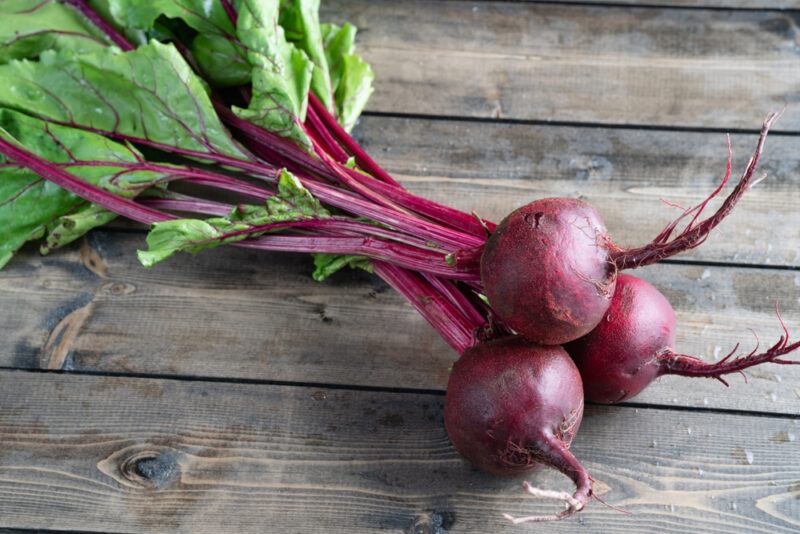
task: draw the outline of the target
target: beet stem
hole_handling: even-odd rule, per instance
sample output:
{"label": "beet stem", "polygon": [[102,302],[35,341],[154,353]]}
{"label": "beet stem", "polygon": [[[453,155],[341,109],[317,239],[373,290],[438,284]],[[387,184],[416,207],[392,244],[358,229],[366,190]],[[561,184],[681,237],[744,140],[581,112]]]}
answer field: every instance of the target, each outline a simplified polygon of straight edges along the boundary
{"label": "beet stem", "polygon": [[221,0],[222,6],[235,28],[237,24],[238,18],[238,13],[233,5],[230,0]]}
{"label": "beet stem", "polygon": [[66,3],[74,7],[91,22],[107,35],[106,36],[123,51],[129,51],[135,48],[125,37],[93,10],[91,6],[84,0],[66,0]]}
{"label": "beet stem", "polygon": [[[376,271],[411,289],[410,293],[402,292],[431,321],[430,313],[420,308],[420,287],[434,294],[421,300],[426,309],[428,300],[435,301],[444,311],[442,322],[433,325],[460,354],[474,344],[476,333],[464,325],[475,324],[480,314],[459,289],[429,275],[459,278],[480,291],[481,285],[478,273],[447,264],[425,248],[451,248],[445,252],[482,245],[486,237],[481,231],[496,226],[489,221],[477,220],[480,231],[475,230],[475,221],[462,212],[409,194],[360,147],[311,91],[310,128],[302,125],[313,140],[322,162],[286,140],[236,116],[217,95],[212,95],[212,103],[224,122],[241,133],[256,149],[258,154],[270,156],[271,163],[289,163],[301,182],[323,201],[357,215],[365,216],[394,228],[384,232],[399,242],[389,242],[369,236],[363,238],[355,253],[379,260],[400,261],[413,269],[429,273],[422,276],[391,265],[376,262]],[[153,207],[220,212],[222,205],[188,197],[150,201],[150,206],[128,200],[81,181],[63,169],[5,141],[0,151],[62,187],[117,213],[145,223],[171,219],[173,215],[157,211]],[[310,245],[332,244],[330,232],[319,230],[322,236],[265,236],[240,242],[234,246],[281,250],[301,249]],[[215,153],[202,153],[199,157],[249,172],[273,184],[277,181],[277,169],[249,154],[251,161]],[[125,52],[136,47],[92,8],[86,0],[67,0]],[[256,188],[213,176],[184,175],[180,178],[260,197],[263,193]],[[119,135],[115,132],[98,132],[190,157],[195,154],[146,140]],[[357,163],[373,175],[363,177],[341,164],[350,151]],[[320,182],[316,177],[338,179],[355,191],[355,195]],[[234,27],[237,22],[237,11],[229,0],[220,0]],[[177,43],[179,50],[196,70],[196,64],[184,45]],[[419,245],[402,241],[419,241],[420,237],[436,240]],[[340,249],[340,240],[330,253],[350,253]],[[343,233],[340,238],[353,240],[350,233]],[[370,200],[363,202],[358,193]],[[426,217],[445,225],[432,223]]]}
{"label": "beet stem", "polygon": [[421,197],[417,197],[409,193],[367,154],[364,150],[347,131],[343,128],[311,90],[309,94],[309,110],[315,112],[317,117],[335,140],[356,159],[356,163],[375,179],[374,189],[404,206],[421,214],[449,225],[465,232],[485,237],[484,228],[495,229],[495,223],[477,218],[463,212]]}
{"label": "beet stem", "polygon": [[[718,188],[700,204],[686,211],[677,219],[671,223],[650,243],[641,247],[625,249],[610,243],[610,260],[618,270],[631,269],[655,263],[661,260],[696,247],[703,243],[710,233],[732,210],[748,189],[760,181],[760,178],[752,181],[762,152],[769,129],[780,116],[782,112],[769,114],[762,126],[755,153],[749,162],[737,185],[714,214],[695,225],[696,220],[709,201],[717,195],[728,179],[728,173]],[[695,213],[694,217],[683,231],[670,241],[666,241],[679,221],[691,213]],[[730,154],[728,164],[730,166]]]}
{"label": "beet stem", "polygon": [[399,293],[405,297],[451,347],[460,355],[476,343],[476,336],[468,320],[455,306],[424,279],[414,272],[397,266],[382,262],[374,262],[375,273],[382,278]]}
{"label": "beet stem", "polygon": [[174,218],[173,216],[141,205],[134,201],[120,196],[93,185],[87,183],[53,163],[7,140],[0,137],[0,153],[15,161],[21,166],[29,169],[38,175],[75,194],[88,201],[135,221],[149,224]]}
{"label": "beet stem", "polygon": [[311,90],[309,93],[309,107],[317,112],[320,119],[328,129],[332,135],[350,154],[354,156],[358,165],[378,179],[386,183],[399,188],[400,184],[396,181],[371,158],[363,149],[338,122],[334,116],[330,113]]}
{"label": "beet stem", "polygon": [[334,160],[341,164],[345,164],[348,159],[348,155],[326,128],[321,119],[316,112],[313,106],[307,107],[306,130],[310,132],[314,138]]}

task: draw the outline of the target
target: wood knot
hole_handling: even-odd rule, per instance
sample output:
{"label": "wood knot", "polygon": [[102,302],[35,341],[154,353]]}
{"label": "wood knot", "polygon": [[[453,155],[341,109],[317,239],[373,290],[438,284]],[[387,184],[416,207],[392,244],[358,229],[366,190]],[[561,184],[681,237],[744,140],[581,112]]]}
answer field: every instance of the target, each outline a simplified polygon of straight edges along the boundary
{"label": "wood knot", "polygon": [[432,510],[415,517],[410,529],[407,530],[408,534],[447,534],[455,523],[456,519],[456,513],[452,511],[440,511]]}
{"label": "wood knot", "polygon": [[180,478],[182,453],[169,447],[147,444],[127,447],[114,453],[110,456],[98,463],[98,469],[124,486],[135,489],[161,489],[170,485]]}
{"label": "wood knot", "polygon": [[132,284],[119,282],[112,282],[103,285],[101,289],[105,293],[109,295],[116,296],[122,296],[131,294],[136,291],[136,287]]}

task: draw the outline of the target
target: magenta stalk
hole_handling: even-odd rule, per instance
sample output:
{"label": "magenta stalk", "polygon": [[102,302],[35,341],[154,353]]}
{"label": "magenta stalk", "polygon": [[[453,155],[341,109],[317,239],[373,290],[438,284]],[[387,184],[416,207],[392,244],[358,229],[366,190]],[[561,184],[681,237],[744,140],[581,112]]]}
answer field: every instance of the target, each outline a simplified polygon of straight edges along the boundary
{"label": "magenta stalk", "polygon": [[144,206],[84,182],[70,173],[47,161],[19,146],[0,137],[0,153],[15,161],[20,165],[29,169],[40,176],[73,193],[88,201],[99,205],[108,210],[138,222],[150,224],[175,218],[170,215]]}
{"label": "magenta stalk", "polygon": [[382,278],[392,287],[407,299],[412,305],[455,351],[460,355],[477,342],[474,330],[457,309],[422,278],[417,274],[388,263],[374,262],[375,273]]}
{"label": "magenta stalk", "polygon": [[[730,145],[727,172],[720,185],[711,195],[700,204],[686,211],[675,221],[666,227],[654,241],[644,246],[630,249],[624,249],[609,242],[610,252],[610,261],[617,270],[632,269],[652,264],[674,255],[696,247],[703,243],[713,229],[727,216],[749,188],[756,183],[753,179],[768,132],[781,113],[770,113],[763,123],[755,152],[742,175],[738,184],[715,213],[695,225],[697,219],[711,198],[717,194],[728,180],[730,169]],[[692,212],[696,214],[682,232],[670,241],[666,241],[679,221]]]}

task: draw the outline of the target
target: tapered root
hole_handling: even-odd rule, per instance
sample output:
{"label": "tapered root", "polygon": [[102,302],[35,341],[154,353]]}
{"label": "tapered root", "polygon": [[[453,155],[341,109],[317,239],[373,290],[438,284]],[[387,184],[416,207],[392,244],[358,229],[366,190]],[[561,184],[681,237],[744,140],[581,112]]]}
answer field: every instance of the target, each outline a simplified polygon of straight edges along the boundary
{"label": "tapered root", "polygon": [[[727,183],[730,177],[732,153],[728,137],[728,156],[726,172],[718,187],[704,200],[692,208],[684,209],[681,215],[665,227],[653,241],[641,247],[628,249],[622,248],[609,241],[607,245],[611,262],[619,270],[630,269],[652,264],[664,259],[699,246],[706,240],[712,230],[730,213],[746,191],[761,181],[764,177],[754,178],[759,159],[763,149],[767,134],[772,125],[780,116],[782,112],[769,114],[763,124],[756,149],[737,185],[715,213],[700,221],[700,216],[711,200],[719,194]],[[679,224],[691,215],[690,220],[679,234],[672,236]]]}
{"label": "tapered root", "polygon": [[553,466],[572,479],[576,486],[576,491],[572,494],[561,491],[544,490],[533,486],[527,481],[523,482],[523,489],[529,494],[535,497],[565,502],[567,509],[557,514],[533,516],[515,517],[509,514],[503,514],[504,518],[514,524],[553,521],[564,519],[573,515],[582,510],[593,497],[592,480],[584,468],[572,454],[560,439],[551,436],[545,439],[549,442],[548,453],[538,456],[537,461]]}
{"label": "tapered root", "polygon": [[765,352],[757,353],[759,346],[758,340],[754,349],[746,355],[733,358],[738,349],[739,343],[719,362],[711,363],[704,361],[698,357],[675,353],[670,350],[665,351],[658,356],[663,374],[672,374],[693,377],[706,377],[716,379],[728,386],[722,375],[733,373],[741,373],[744,369],[765,363],[770,363],[786,365],[798,365],[800,361],[785,360],[780,357],[791,353],[800,348],[800,340],[790,344],[788,331],[776,305],[776,311],[783,333],[779,340]]}
{"label": "tapered root", "polygon": [[542,522],[560,520],[568,517],[582,510],[587,503],[588,499],[580,499],[567,492],[545,490],[531,486],[526,480],[523,484],[523,488],[526,492],[535,497],[546,499],[556,500],[564,502],[567,506],[566,510],[558,514],[533,516],[515,517],[508,514],[503,514],[503,517],[514,524],[518,524],[536,522]]}

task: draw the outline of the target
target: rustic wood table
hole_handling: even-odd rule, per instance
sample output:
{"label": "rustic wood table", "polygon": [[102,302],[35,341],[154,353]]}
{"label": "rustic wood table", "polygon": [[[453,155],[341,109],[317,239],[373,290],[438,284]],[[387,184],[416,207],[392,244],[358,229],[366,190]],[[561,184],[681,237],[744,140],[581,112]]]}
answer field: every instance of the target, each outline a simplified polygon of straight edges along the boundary
{"label": "rustic wood table", "polygon": [[[133,253],[144,241],[141,229],[121,226],[91,233],[83,242],[43,258],[30,248],[0,274],[0,532],[231,533],[396,532],[400,533],[573,532],[799,532],[800,520],[800,367],[764,366],[732,378],[729,390],[712,380],[664,379],[631,401],[615,407],[589,406],[573,450],[595,477],[601,498],[632,513],[627,516],[595,502],[577,518],[560,523],[516,528],[503,524],[499,513],[546,513],[558,505],[522,496],[519,480],[494,479],[470,468],[451,448],[442,424],[443,393],[454,354],[403,300],[372,275],[348,271],[323,284],[312,282],[308,257],[218,249],[143,270]],[[800,334],[800,12],[800,0],[671,0],[596,2],[510,2],[336,0],[323,2],[326,20],[350,19],[361,28],[361,48],[377,73],[377,89],[356,136],[414,192],[496,219],[533,198],[558,195],[581,196],[599,207],[613,236],[626,245],[649,240],[674,213],[660,198],[686,204],[702,199],[720,179],[726,163],[725,132],[732,132],[735,169],[740,172],[754,148],[757,130],[766,113],[789,105],[768,141],[762,169],[770,174],[700,249],[638,273],[658,286],[675,306],[679,320],[678,349],[714,360],[739,341],[750,348],[756,331],[764,344],[779,337],[775,300],[795,336]],[[550,471],[532,476],[537,486],[569,489],[569,481]]]}

